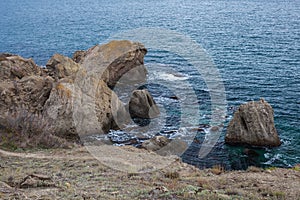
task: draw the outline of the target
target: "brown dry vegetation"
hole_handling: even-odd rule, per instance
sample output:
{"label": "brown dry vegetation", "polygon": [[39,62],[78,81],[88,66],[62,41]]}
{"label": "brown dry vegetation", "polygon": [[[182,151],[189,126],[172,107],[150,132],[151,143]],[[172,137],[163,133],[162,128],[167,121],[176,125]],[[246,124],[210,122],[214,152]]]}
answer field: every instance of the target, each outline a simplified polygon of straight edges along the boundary
{"label": "brown dry vegetation", "polygon": [[[252,167],[245,171],[225,171],[221,168],[217,166],[211,169],[201,170],[186,164],[178,160],[163,169],[147,173],[122,172],[109,168],[94,158],[82,146],[68,150],[64,149],[40,150],[19,153],[0,150],[0,199],[117,199],[299,199],[300,195],[300,177],[299,166],[292,169],[285,169],[273,168],[264,170],[259,168]],[[165,157],[157,156],[157,160],[163,161]]]}
{"label": "brown dry vegetation", "polygon": [[19,148],[53,148],[70,147],[73,145],[64,139],[56,136],[53,128],[52,124],[43,117],[42,114],[36,113],[30,113],[26,111],[18,111],[7,114],[4,119],[1,119],[1,124],[5,125],[0,127],[0,147],[10,150],[15,150]]}

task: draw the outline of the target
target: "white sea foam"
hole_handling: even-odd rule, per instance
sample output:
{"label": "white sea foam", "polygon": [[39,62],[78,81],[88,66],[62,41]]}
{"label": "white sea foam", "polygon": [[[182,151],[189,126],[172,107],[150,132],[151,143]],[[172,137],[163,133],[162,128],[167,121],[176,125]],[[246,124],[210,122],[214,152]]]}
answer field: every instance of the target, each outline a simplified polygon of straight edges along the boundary
{"label": "white sea foam", "polygon": [[164,73],[159,73],[159,78],[164,80],[173,81],[180,81],[187,80],[188,78],[188,77],[181,74]]}

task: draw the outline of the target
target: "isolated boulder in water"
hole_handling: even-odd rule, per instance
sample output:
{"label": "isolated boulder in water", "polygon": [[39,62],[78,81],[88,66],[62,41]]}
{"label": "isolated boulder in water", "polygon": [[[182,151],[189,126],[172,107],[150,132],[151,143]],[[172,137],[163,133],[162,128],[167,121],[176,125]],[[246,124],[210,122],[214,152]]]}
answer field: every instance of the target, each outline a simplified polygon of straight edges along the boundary
{"label": "isolated boulder in water", "polygon": [[131,117],[136,118],[134,117],[149,119],[157,117],[160,113],[159,109],[149,91],[145,89],[141,90],[134,90],[131,96],[131,98],[129,102],[129,112],[131,116]]}
{"label": "isolated boulder in water", "polygon": [[113,88],[121,77],[125,74],[132,69],[136,67],[144,64],[144,56],[147,52],[146,48],[142,44],[137,42],[133,42],[125,40],[120,41],[112,41],[106,44],[102,45],[97,45],[86,51],[84,57],[80,59],[80,63],[82,67],[86,69],[87,72],[92,73],[99,76],[110,88]]}
{"label": "isolated boulder in water", "polygon": [[275,127],[274,122],[273,110],[270,104],[262,99],[256,102],[253,101],[246,104],[240,106],[238,110],[234,114],[233,120],[232,118],[227,129],[225,140],[226,143],[236,145],[240,144],[244,144],[256,146],[262,146],[271,147],[280,146],[281,143]]}

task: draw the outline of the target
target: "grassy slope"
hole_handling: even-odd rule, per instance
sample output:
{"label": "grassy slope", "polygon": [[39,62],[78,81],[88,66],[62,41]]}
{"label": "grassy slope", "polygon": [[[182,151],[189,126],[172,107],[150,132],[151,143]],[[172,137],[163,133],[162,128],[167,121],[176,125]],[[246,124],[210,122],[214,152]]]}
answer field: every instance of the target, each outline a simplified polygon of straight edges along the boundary
{"label": "grassy slope", "polygon": [[[221,168],[216,167],[212,169],[200,170],[194,167],[181,162],[178,160],[163,169],[147,173],[132,173],[117,171],[107,167],[97,160],[92,157],[84,148],[80,147],[69,150],[60,149],[52,150],[44,150],[27,153],[13,153],[0,150],[0,199],[114,199],[300,199],[300,175],[299,168],[291,169],[272,169],[264,170],[256,168],[251,168],[247,171],[239,171],[223,172]],[[29,178],[23,183],[25,177],[36,173],[38,177]],[[158,161],[163,161],[164,157],[157,156]],[[147,151],[143,153],[147,156]],[[47,180],[40,180],[44,178]]]}

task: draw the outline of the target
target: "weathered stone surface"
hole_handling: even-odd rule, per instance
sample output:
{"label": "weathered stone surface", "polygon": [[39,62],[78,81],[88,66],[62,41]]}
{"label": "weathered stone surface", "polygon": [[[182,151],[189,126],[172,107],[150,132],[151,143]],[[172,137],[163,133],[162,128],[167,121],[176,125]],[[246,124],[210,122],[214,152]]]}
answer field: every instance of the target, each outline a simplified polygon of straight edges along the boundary
{"label": "weathered stone surface", "polygon": [[256,146],[263,146],[270,147],[279,146],[281,143],[274,124],[273,110],[270,104],[262,99],[260,101],[254,102],[254,101],[240,106],[238,110],[236,111],[232,120],[231,120],[227,129],[225,140],[226,143],[235,145],[244,144]]}
{"label": "weathered stone surface", "polygon": [[142,148],[152,151],[157,151],[167,145],[171,140],[167,138],[164,136],[156,136],[142,143]]}
{"label": "weathered stone surface", "polygon": [[184,141],[180,139],[172,139],[169,143],[162,148],[156,151],[157,154],[164,156],[168,156],[175,155],[180,156],[187,150],[188,146],[188,144]]}
{"label": "weathered stone surface", "polygon": [[[86,51],[81,51],[74,54],[74,60],[56,53],[48,62],[45,69],[39,67],[30,59],[25,59],[19,56],[8,54],[0,54],[0,119],[7,113],[20,110],[31,113],[42,113],[44,119],[55,125],[55,131],[58,136],[70,139],[78,139],[78,135],[83,136],[95,134],[107,133],[109,129],[117,129],[121,127],[131,119],[123,104],[112,90],[108,86],[112,87],[122,76],[128,72],[133,76],[147,73],[143,65],[143,60],[146,50],[142,44],[128,41],[113,41],[107,44],[98,45]],[[134,71],[135,68],[139,70]]]}
{"label": "weathered stone surface", "polygon": [[50,94],[52,88],[52,84],[54,80],[48,76],[44,76],[42,69],[37,66],[31,59],[26,59],[19,56],[8,54],[1,54],[0,65],[0,74],[1,72],[0,81],[0,118],[5,116],[8,113],[15,112],[13,113],[27,111],[33,113],[38,113],[42,111],[44,105]]}
{"label": "weathered stone surface", "polygon": [[[88,135],[107,133],[111,128],[117,128],[113,118],[126,113],[125,107],[112,90],[108,87],[104,81],[93,76],[87,78],[87,74],[83,68],[82,71],[78,72],[76,81],[74,83],[64,82],[60,82],[52,89],[51,94],[44,107],[44,115],[50,120],[55,123],[55,129],[59,136],[70,139],[75,139],[79,136],[84,137]],[[113,111],[115,112],[115,116],[113,115]]]}
{"label": "weathered stone surface", "polygon": [[156,136],[152,138],[143,142],[141,146],[141,147],[150,151],[153,151],[162,156],[168,156],[175,155],[180,156],[185,152],[188,147],[188,144],[182,140],[178,139],[175,139],[171,140],[164,136]]}
{"label": "weathered stone surface", "polygon": [[[79,135],[83,135],[103,133],[109,129],[111,124],[110,105],[111,91],[103,81],[100,80],[96,81],[92,84],[88,86],[91,88],[80,88],[72,83],[59,82],[52,90],[51,94],[44,107],[44,116],[45,116],[55,123],[56,132],[62,137],[67,138],[75,138]],[[88,95],[85,90],[94,90],[97,94],[87,99]]]}
{"label": "weathered stone surface", "polygon": [[43,107],[50,94],[51,89],[52,87],[53,79],[50,77],[32,76],[26,76],[19,80],[13,82],[8,80],[6,81],[0,81],[0,111],[1,115],[5,113],[20,112],[27,111],[31,113],[40,113],[43,109]]}
{"label": "weathered stone surface", "polygon": [[141,85],[146,82],[147,78],[148,71],[144,65],[139,65],[135,67],[128,71],[124,74],[122,76],[118,81],[117,84],[118,87],[126,88],[126,87],[130,88],[130,86],[132,86],[136,88],[136,85],[134,84],[139,84]]}
{"label": "weathered stone surface", "polygon": [[77,95],[73,98],[74,102],[74,110],[73,119],[75,120],[77,132],[81,135],[85,135],[107,133],[109,129],[114,126],[113,120],[114,116],[113,114],[117,115],[119,113],[125,112],[125,107],[114,92],[109,88],[104,81],[100,79],[96,76],[91,75],[87,75],[84,71],[78,73],[76,81],[74,82]]}
{"label": "weathered stone surface", "polygon": [[33,75],[38,76],[42,74],[42,72],[41,68],[36,65],[32,59],[26,59],[16,55],[10,54],[0,54],[0,81],[7,80],[16,80],[24,78],[22,77]]}
{"label": "weathered stone surface", "polygon": [[78,134],[77,134],[73,120],[73,102],[74,88],[72,84],[68,83],[60,82],[55,84],[51,91],[49,98],[47,100],[43,109],[43,115],[51,124],[55,124],[54,131],[58,136],[72,140],[78,138]]}
{"label": "weathered stone surface", "polygon": [[64,78],[67,78],[74,79],[76,74],[79,69],[79,64],[76,63],[71,59],[67,57],[63,56],[59,54],[56,54],[51,57],[51,59],[46,63],[47,71],[48,75],[52,77],[56,80]]}
{"label": "weathered stone surface", "polygon": [[72,57],[73,61],[77,63],[80,63],[83,58],[85,57],[86,53],[86,51],[82,50],[77,50],[79,51],[75,51]]}
{"label": "weathered stone surface", "polygon": [[[81,51],[75,52],[73,58],[78,64],[70,59],[57,54],[53,56],[47,64],[47,67],[52,76],[59,79],[76,75],[71,81],[60,80],[52,90],[50,97],[45,106],[44,113],[50,119],[57,122],[57,132],[63,136],[74,137],[78,134],[81,136],[96,134],[107,133],[109,129],[117,129],[122,127],[130,118],[127,113],[124,106],[117,96],[107,85],[119,78],[127,72],[143,63],[143,57],[146,50],[140,48],[144,47],[138,43],[134,43],[127,41],[114,41],[104,45],[98,45],[93,47],[87,51]],[[108,76],[101,76],[101,71],[108,74]]]}
{"label": "weathered stone surface", "polygon": [[99,76],[111,88],[113,88],[119,79],[126,73],[137,66],[144,64],[144,56],[147,51],[145,47],[142,44],[125,40],[120,41],[112,41],[106,44],[102,45],[97,45],[86,51],[86,54],[83,59],[81,59],[80,63],[87,71]]}
{"label": "weathered stone surface", "polygon": [[149,118],[153,118],[157,117],[160,113],[159,109],[149,91],[145,89],[141,90],[136,90],[132,92],[131,98],[129,102],[129,112],[132,118],[133,117],[144,118],[148,119]]}

